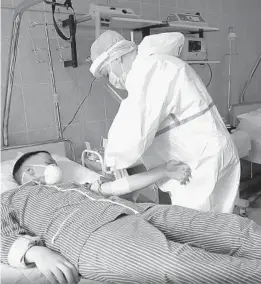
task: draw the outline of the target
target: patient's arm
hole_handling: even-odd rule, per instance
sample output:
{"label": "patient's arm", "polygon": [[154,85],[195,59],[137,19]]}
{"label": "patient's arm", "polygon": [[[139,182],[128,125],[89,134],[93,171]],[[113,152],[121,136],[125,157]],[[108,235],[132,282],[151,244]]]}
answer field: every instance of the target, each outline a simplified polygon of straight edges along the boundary
{"label": "patient's arm", "polygon": [[5,204],[4,201],[1,204],[1,262],[6,263],[14,267],[21,268],[25,268],[29,266],[24,262],[24,256],[26,252],[31,246],[35,244],[40,245],[41,243],[41,239],[35,236],[31,236],[29,232],[19,224],[19,220],[17,220],[17,216],[20,214],[14,211],[11,204]]}
{"label": "patient's arm", "polygon": [[141,173],[125,177],[112,182],[104,183],[100,186],[100,191],[103,195],[107,196],[114,195],[118,195],[116,196],[127,194],[131,192],[139,190],[148,186],[158,181],[166,178],[170,178],[175,179],[185,184],[187,182],[188,182],[191,175],[190,167],[183,163],[173,160],[172,160],[167,163],[159,166],[146,172]]}
{"label": "patient's arm", "polygon": [[35,263],[40,272],[46,276],[47,280],[51,283],[57,283],[61,284],[65,283],[70,284],[78,283],[80,280],[78,273],[74,265],[73,265],[65,258],[59,254],[45,247],[34,246],[29,249],[25,255],[25,261],[29,263]]}

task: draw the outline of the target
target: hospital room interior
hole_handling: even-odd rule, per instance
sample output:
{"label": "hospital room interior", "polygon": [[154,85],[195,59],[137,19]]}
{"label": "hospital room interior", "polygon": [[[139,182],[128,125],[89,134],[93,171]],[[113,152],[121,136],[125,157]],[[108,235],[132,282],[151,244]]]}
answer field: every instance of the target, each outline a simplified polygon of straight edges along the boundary
{"label": "hospital room interior", "polygon": [[[112,125],[116,128],[113,122],[122,103],[127,103],[128,90],[118,89],[111,84],[106,76],[96,78],[90,68],[94,60],[91,51],[91,46],[99,36],[108,30],[116,31],[129,42],[134,42],[137,46],[151,35],[158,35],[166,33],[181,33],[184,43],[179,57],[194,70],[203,83],[213,102],[210,106],[217,109],[228,138],[234,144],[240,163],[240,177],[238,182],[234,213],[252,220],[261,225],[261,33],[261,0],[84,0],[58,1],[44,0],[1,0],[1,118],[2,122],[1,169],[1,194],[19,186],[12,175],[15,163],[23,154],[32,151],[45,150],[50,152],[63,172],[63,182],[75,181],[82,184],[94,180],[99,176],[111,174],[116,180],[148,170],[142,156],[128,167],[111,171],[106,168],[104,159],[107,143],[112,148],[108,134]],[[172,204],[171,192],[162,190],[156,182],[146,187],[126,195],[126,199],[138,203],[150,202],[160,204]],[[46,283],[35,270],[14,269],[10,266],[1,264],[2,283]],[[193,121],[183,122],[178,127],[186,127]],[[136,113],[131,114],[129,120],[136,121]],[[191,166],[191,180],[188,184],[193,182],[193,166]],[[212,169],[209,167],[204,174],[208,176]],[[155,141],[168,133],[154,137]],[[202,124],[202,133],[206,124]]]}

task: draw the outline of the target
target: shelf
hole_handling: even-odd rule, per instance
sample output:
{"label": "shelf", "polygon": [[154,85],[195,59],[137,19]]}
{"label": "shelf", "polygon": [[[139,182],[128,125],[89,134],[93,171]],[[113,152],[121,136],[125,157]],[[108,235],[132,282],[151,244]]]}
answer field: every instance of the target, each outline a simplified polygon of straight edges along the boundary
{"label": "shelf", "polygon": [[[196,32],[203,29],[203,32],[217,31],[220,29],[213,27],[206,26],[192,25],[175,23],[168,23],[164,21],[149,20],[137,18],[132,18],[112,17],[106,28],[117,29],[127,29],[131,30],[140,31],[148,28],[154,31],[169,31],[167,32],[176,31],[181,31],[179,32],[189,31]],[[85,15],[85,16],[77,18],[78,25],[91,27],[95,27],[95,17],[92,15]],[[101,28],[104,28],[103,24]]]}
{"label": "shelf", "polygon": [[[154,24],[150,26],[144,27],[151,30],[152,30],[156,32],[176,32],[174,31],[183,32],[198,32],[201,30],[204,32],[219,31],[219,28],[206,26],[204,25],[199,25],[195,24],[195,25],[190,24],[170,23],[169,23],[165,21],[158,24]],[[136,31],[140,31],[145,28],[137,28]]]}
{"label": "shelf", "polygon": [[205,61],[207,60],[203,61],[198,61],[194,60],[196,61],[185,61],[189,64],[217,64],[221,62],[219,61]]}
{"label": "shelf", "polygon": [[189,25],[181,24],[165,24],[167,25],[157,28],[156,27],[151,30],[156,31],[163,31],[167,32],[180,31],[178,32],[185,31],[190,31],[194,32],[197,31],[202,30],[205,32],[216,31],[220,30],[218,28],[206,26]]}
{"label": "shelf", "polygon": [[[101,28],[120,29],[125,29],[132,30],[145,28],[149,26],[159,25],[163,23],[160,21],[147,20],[143,19],[134,18],[130,18],[112,17],[110,21],[109,23],[108,21],[108,26],[101,25]],[[77,25],[88,27],[95,27],[95,17],[92,15],[86,15],[76,19]]]}
{"label": "shelf", "polygon": [[115,28],[129,29],[131,30],[140,29],[148,27],[152,25],[157,25],[162,23],[163,22],[159,21],[150,20],[142,19],[124,18],[116,17],[112,17],[110,27]]}

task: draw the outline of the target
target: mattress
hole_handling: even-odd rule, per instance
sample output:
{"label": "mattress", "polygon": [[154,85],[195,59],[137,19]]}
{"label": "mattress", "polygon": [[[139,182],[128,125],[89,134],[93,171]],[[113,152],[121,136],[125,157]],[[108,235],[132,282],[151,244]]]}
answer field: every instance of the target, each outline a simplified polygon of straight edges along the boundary
{"label": "mattress", "polygon": [[[8,265],[4,264],[1,263],[1,283],[4,284],[49,284],[49,283],[45,277],[41,274],[37,268],[20,269],[16,269]],[[100,282],[90,280],[83,279],[78,283],[81,284],[103,284]]]}
{"label": "mattress", "polygon": [[238,151],[240,159],[241,158],[248,156],[251,149],[251,140],[249,136],[245,131],[237,130],[231,134],[232,139],[234,142]]}

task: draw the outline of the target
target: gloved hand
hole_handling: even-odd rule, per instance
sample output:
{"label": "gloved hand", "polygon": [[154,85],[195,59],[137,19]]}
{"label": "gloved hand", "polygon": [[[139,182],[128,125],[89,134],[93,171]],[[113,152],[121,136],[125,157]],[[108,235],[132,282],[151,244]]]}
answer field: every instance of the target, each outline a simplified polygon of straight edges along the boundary
{"label": "gloved hand", "polygon": [[191,175],[191,168],[186,164],[180,161],[172,160],[171,160],[165,164],[165,168],[167,177],[180,181],[180,184],[184,184],[185,185],[190,181]]}

